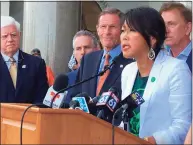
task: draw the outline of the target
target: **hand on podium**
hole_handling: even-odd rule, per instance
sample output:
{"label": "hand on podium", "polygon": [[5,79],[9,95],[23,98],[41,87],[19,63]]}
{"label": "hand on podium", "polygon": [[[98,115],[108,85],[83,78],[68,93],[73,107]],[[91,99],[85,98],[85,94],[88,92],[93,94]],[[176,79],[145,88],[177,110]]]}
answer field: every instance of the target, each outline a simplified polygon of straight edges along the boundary
{"label": "hand on podium", "polygon": [[152,144],[156,144],[155,138],[152,136],[148,137],[144,137],[144,141],[145,140],[151,143]]}

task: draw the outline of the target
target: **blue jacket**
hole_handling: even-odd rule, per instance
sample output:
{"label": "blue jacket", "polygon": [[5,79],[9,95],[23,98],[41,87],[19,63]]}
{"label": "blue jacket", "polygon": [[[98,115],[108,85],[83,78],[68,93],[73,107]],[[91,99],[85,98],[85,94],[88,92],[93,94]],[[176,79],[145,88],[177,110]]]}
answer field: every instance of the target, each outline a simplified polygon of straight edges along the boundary
{"label": "blue jacket", "polygon": [[68,85],[72,85],[75,84],[77,76],[78,69],[73,71],[72,71],[68,73],[67,74],[69,80],[68,81]]}
{"label": "blue jacket", "polygon": [[[74,85],[76,82],[77,75],[78,69],[73,71],[72,71],[68,73],[67,74],[69,80],[68,81],[68,86]],[[65,101],[65,103],[70,103],[72,96],[73,98],[76,94],[73,93],[73,89],[68,89],[70,90],[66,90],[68,91]]]}

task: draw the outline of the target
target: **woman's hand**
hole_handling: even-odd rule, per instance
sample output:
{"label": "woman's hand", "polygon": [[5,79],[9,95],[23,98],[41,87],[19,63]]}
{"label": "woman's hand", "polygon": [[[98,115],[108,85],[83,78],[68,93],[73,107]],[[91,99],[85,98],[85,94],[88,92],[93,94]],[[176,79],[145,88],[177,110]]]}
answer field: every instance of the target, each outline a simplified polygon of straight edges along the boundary
{"label": "woman's hand", "polygon": [[152,136],[148,137],[146,137],[143,139],[151,143],[152,144],[156,144],[155,138]]}

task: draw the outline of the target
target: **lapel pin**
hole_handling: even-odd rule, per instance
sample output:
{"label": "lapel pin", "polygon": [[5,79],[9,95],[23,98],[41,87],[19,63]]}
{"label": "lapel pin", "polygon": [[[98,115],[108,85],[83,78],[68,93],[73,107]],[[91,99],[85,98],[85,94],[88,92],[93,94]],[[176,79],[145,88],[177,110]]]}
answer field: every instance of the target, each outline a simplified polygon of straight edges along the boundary
{"label": "lapel pin", "polygon": [[26,65],[22,65],[22,68],[26,68]]}
{"label": "lapel pin", "polygon": [[121,63],[120,68],[123,68],[123,65]]}
{"label": "lapel pin", "polygon": [[151,82],[155,82],[156,78],[154,77],[152,77],[151,80]]}

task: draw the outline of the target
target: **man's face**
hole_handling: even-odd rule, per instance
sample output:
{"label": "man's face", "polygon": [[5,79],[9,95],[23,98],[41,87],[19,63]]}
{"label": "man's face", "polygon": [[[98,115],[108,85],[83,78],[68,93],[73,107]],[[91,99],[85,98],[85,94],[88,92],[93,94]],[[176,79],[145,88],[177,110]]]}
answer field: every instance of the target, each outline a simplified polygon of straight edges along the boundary
{"label": "man's face", "polygon": [[83,56],[84,55],[94,51],[95,49],[93,45],[93,40],[88,36],[79,36],[75,38],[74,45],[74,55],[79,65],[80,63],[80,62]]}
{"label": "man's face", "polygon": [[118,44],[120,43],[120,39],[121,29],[120,19],[117,15],[113,14],[106,14],[104,15],[103,15],[99,18],[97,28],[97,32],[101,43],[104,49],[106,49],[108,51],[110,50]]}
{"label": "man's face", "polygon": [[1,52],[11,57],[12,56],[16,53],[19,48],[19,46],[20,36],[18,31],[15,25],[7,25],[9,26],[2,27],[1,30]]}
{"label": "man's face", "polygon": [[174,10],[170,10],[162,12],[162,14],[161,14],[165,22],[167,35],[166,36],[165,44],[171,47],[172,46],[179,44],[180,42],[184,40],[184,38],[188,38],[190,34],[191,30],[191,24],[186,22],[183,17],[177,9],[172,9]]}

